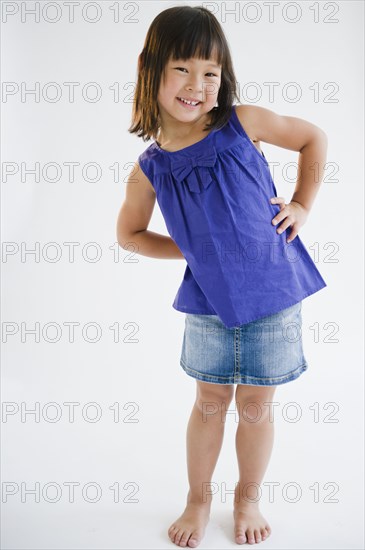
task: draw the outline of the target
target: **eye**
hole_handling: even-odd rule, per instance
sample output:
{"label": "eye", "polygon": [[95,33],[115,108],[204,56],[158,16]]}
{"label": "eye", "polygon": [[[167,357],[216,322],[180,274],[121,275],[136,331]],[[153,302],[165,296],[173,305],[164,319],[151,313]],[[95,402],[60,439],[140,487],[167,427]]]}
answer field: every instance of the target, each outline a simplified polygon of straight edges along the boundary
{"label": "eye", "polygon": [[[186,71],[187,69],[183,67],[175,67],[176,70],[179,70]],[[211,72],[205,74],[210,75],[213,77],[215,77],[219,76]]]}

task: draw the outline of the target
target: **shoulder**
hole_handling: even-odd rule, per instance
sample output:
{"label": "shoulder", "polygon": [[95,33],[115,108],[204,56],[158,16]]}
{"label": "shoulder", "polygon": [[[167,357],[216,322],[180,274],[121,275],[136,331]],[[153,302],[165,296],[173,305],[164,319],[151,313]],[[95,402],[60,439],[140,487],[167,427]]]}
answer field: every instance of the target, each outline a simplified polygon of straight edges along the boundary
{"label": "shoulder", "polygon": [[246,133],[252,141],[259,141],[259,130],[262,124],[265,124],[265,119],[267,119],[268,115],[271,111],[261,107],[254,105],[237,105],[235,107],[237,116]]}
{"label": "shoulder", "polygon": [[129,181],[132,183],[138,183],[141,190],[155,194],[155,190],[152,183],[149,178],[151,177],[147,171],[142,158],[138,157],[134,164],[133,169],[129,176]]}

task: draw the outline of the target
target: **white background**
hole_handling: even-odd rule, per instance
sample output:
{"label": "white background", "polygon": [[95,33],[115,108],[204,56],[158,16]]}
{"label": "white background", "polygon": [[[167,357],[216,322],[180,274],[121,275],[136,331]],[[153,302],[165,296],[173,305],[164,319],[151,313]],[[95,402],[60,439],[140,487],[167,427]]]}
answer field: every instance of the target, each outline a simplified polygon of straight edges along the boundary
{"label": "white background", "polygon": [[[158,13],[176,2],[119,2],[120,22],[113,21],[118,2],[99,2],[100,21],[88,23],[80,12],[84,2],[75,7],[74,23],[69,23],[69,10],[63,2],[57,2],[60,18],[54,24],[27,14],[22,22],[21,9],[34,9],[34,2],[2,2],[2,29],[2,265],[2,547],[9,549],[173,548],[166,531],[185,506],[187,483],[185,455],[185,431],[195,396],[195,380],[186,375],[179,365],[185,316],[171,307],[186,266],[185,260],[159,260],[136,255],[132,258],[116,244],[116,223],[131,165],[149,144],[129,133],[137,62],[150,23]],[[303,118],[323,128],[329,137],[328,162],[324,180],[309,217],[299,233],[328,286],[303,301],[303,344],[309,368],[298,380],[279,386],[276,392],[275,439],[272,457],[264,479],[261,510],[274,531],[262,547],[277,549],[363,549],[363,286],[363,76],[363,1],[311,2],[296,2],[301,14],[295,23],[284,20],[295,15],[287,2],[280,2],[270,22],[268,3],[255,2],[261,13],[255,23],[255,7],[243,14],[246,2],[210,3],[227,36],[241,93],[241,102],[260,105],[281,114]],[[232,494],[225,495],[239,479],[234,446],[236,420],[233,414],[227,416],[224,445],[213,478],[216,488],[211,517],[201,548],[237,548],[233,538]],[[284,164],[297,161],[297,153],[261,143],[271,167],[278,194],[289,202],[295,185],[285,179]],[[103,95],[98,102],[87,102],[80,91],[91,82],[98,82]],[[81,332],[89,322],[99,324],[101,337],[96,343],[87,342]],[[96,182],[85,181],[81,168],[90,162],[97,163],[102,173]],[[97,484],[101,492],[98,502],[88,502],[81,492],[89,482]],[[47,181],[41,171],[50,161],[60,166],[59,181]],[[149,229],[168,234],[157,204]],[[295,82],[302,94],[294,103],[283,95],[284,86]],[[40,178],[21,173],[22,162],[24,170],[40,165]],[[74,102],[70,102],[66,82],[77,82]],[[62,96],[52,103],[54,89],[46,88],[51,81],[57,83]],[[78,162],[73,182],[68,175],[66,162]],[[74,422],[70,422],[67,402],[77,403]],[[102,419],[92,423],[96,409],[84,405],[97,402]],[[21,95],[21,87],[31,90],[39,85],[40,95]],[[70,501],[67,483],[76,482],[74,503]],[[76,322],[74,342],[70,342],[67,324]],[[301,493],[294,503],[295,491],[284,487],[289,483],[297,484]],[[6,19],[4,11],[12,4],[20,10]],[[74,262],[69,260],[69,242],[76,243]],[[97,243],[102,258],[92,262],[96,250],[87,243]],[[267,483],[278,483],[271,503]],[[296,403],[300,414],[296,421],[289,421],[296,413],[287,403]],[[39,483],[39,502],[25,490],[34,489]],[[52,262],[56,249],[47,245],[56,242],[61,258]],[[25,330],[35,328],[38,322],[39,340]],[[39,418],[23,412],[39,407]],[[236,13],[224,17],[222,9],[232,10],[236,4]],[[53,487],[46,491],[48,483],[59,484],[58,497]],[[112,487],[119,488],[119,502],[115,502]],[[278,83],[271,98],[268,83]],[[119,326],[119,342],[114,342],[114,328]],[[12,162],[15,174],[3,175]],[[120,97],[116,99],[111,89],[119,86]],[[22,255],[21,248],[39,252]],[[49,18],[55,17],[55,8],[49,7]],[[246,83],[257,83],[245,93]],[[92,489],[87,494],[91,500],[97,493]],[[118,403],[120,421],[114,421]],[[86,334],[96,337],[92,327]]]}

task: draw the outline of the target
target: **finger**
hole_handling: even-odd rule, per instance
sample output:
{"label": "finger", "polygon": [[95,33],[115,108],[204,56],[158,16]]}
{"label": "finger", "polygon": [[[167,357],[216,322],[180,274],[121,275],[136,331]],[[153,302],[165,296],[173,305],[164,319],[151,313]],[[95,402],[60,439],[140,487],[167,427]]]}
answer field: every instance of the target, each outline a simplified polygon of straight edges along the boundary
{"label": "finger", "polygon": [[272,204],[278,204],[281,209],[283,204],[285,207],[285,201],[284,197],[273,197],[269,200],[271,200]]}
{"label": "finger", "polygon": [[275,196],[273,198],[272,196],[270,200],[273,201],[277,202],[278,200],[278,202],[286,200],[283,198],[285,197]]}
{"label": "finger", "polygon": [[293,230],[292,231],[286,241],[288,243],[289,243],[295,239],[295,238],[298,234],[298,232]]}
{"label": "finger", "polygon": [[284,208],[288,205],[285,203],[285,199],[282,197],[280,197],[280,204],[279,202],[280,211],[284,210]]}
{"label": "finger", "polygon": [[275,225],[279,223],[283,220],[288,216],[288,213],[285,211],[284,213],[283,209],[279,211],[273,219],[272,221],[273,225]]}
{"label": "finger", "polygon": [[284,232],[284,231],[294,223],[288,218],[286,218],[284,222],[281,224],[279,228],[277,228],[277,233],[280,234]]}

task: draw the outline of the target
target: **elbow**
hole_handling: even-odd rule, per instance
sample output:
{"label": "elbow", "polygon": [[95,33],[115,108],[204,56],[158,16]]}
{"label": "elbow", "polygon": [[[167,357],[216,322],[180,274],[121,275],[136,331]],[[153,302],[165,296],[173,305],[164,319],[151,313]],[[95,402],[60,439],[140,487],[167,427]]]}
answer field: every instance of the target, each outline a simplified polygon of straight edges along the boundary
{"label": "elbow", "polygon": [[120,247],[125,249],[131,247],[132,245],[136,246],[137,236],[138,233],[141,233],[146,230],[143,224],[139,220],[138,213],[133,212],[127,210],[124,206],[119,213],[115,230],[116,234],[117,241]]}
{"label": "elbow", "polygon": [[125,230],[122,226],[121,224],[121,220],[119,217],[118,222],[116,229],[116,235],[117,241],[119,246],[124,247],[130,239],[130,233]]}
{"label": "elbow", "polygon": [[125,249],[127,248],[129,244],[135,242],[133,239],[133,234],[129,233],[123,233],[119,231],[116,232],[116,233],[118,245],[122,248]]}
{"label": "elbow", "polygon": [[126,242],[123,236],[121,236],[118,232],[117,234],[117,239],[118,245],[122,248],[124,247],[124,243]]}
{"label": "elbow", "polygon": [[312,134],[308,141],[300,148],[299,152],[301,153],[308,147],[313,147],[311,146],[319,147],[323,150],[327,151],[328,145],[328,137],[325,131],[318,127],[315,127],[315,131]]}
{"label": "elbow", "polygon": [[116,232],[115,232],[117,240],[119,246],[123,247],[123,243],[125,242],[125,235],[120,226],[120,218],[119,216],[118,221],[116,228]]}
{"label": "elbow", "polygon": [[115,231],[116,231],[116,236],[118,244],[119,244],[123,249],[130,239],[132,233],[131,232],[128,228],[128,224],[126,222],[126,218],[122,215],[122,211],[119,212],[119,213]]}
{"label": "elbow", "polygon": [[325,158],[326,158],[328,149],[328,137],[326,133],[321,129],[320,128],[318,139],[318,145],[321,150],[324,157]]}
{"label": "elbow", "polygon": [[316,131],[314,136],[314,140],[321,142],[321,144],[326,146],[327,148],[328,142],[328,137],[326,133],[322,128],[318,127],[316,127]]}
{"label": "elbow", "polygon": [[116,233],[117,241],[118,242],[119,246],[125,250],[131,249],[131,247],[138,248],[137,240],[136,235],[140,232],[138,231],[133,231],[125,229],[126,228],[117,227]]}
{"label": "elbow", "polygon": [[318,134],[319,134],[319,138],[323,144],[327,147],[328,145],[328,137],[326,133],[323,129],[319,129]]}

